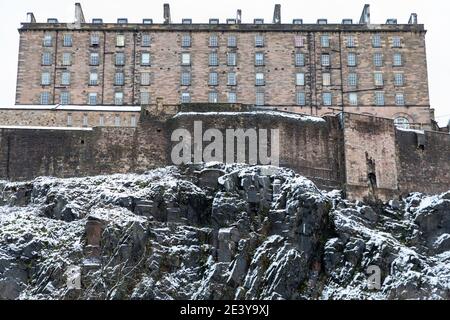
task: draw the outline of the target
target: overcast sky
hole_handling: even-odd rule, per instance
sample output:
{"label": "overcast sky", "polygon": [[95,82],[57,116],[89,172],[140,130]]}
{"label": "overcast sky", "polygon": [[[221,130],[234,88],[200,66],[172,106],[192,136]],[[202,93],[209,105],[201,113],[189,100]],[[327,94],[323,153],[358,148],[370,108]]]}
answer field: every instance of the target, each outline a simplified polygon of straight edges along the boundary
{"label": "overcast sky", "polygon": [[[397,18],[399,23],[407,23],[411,12],[418,13],[419,23],[423,23],[428,31],[426,39],[429,75],[431,106],[435,109],[436,118],[442,126],[450,120],[450,95],[447,81],[450,75],[450,50],[449,23],[450,1],[434,0],[318,0],[311,1],[293,0],[172,0],[165,1],[153,0],[85,0],[81,1],[86,19],[103,18],[105,22],[114,22],[119,17],[127,17],[130,22],[140,22],[144,17],[152,18],[156,24],[163,21],[163,3],[168,2],[171,6],[172,21],[181,21],[181,18],[192,18],[194,22],[207,22],[209,18],[218,18],[222,20],[235,17],[237,9],[242,9],[242,21],[250,23],[255,18],[264,18],[266,22],[271,22],[275,3],[281,3],[282,22],[289,23],[294,18],[303,18],[304,23],[315,23],[318,18],[327,18],[329,23],[340,22],[344,18],[351,18],[358,22],[364,3],[371,3],[371,23],[384,23],[387,18]],[[14,105],[19,37],[17,30],[21,22],[26,21],[26,12],[33,12],[39,22],[44,22],[49,17],[54,17],[64,22],[74,22],[74,0],[18,0],[14,1],[0,0],[0,38],[1,48],[0,55],[3,75],[0,79],[0,105]]]}

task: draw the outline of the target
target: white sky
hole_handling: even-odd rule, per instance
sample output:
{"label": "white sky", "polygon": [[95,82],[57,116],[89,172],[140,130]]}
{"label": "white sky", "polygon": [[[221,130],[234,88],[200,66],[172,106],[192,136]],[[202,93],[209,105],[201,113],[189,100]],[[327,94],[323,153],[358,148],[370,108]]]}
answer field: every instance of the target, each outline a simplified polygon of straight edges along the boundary
{"label": "white sky", "polygon": [[[447,81],[450,75],[450,41],[448,23],[450,8],[450,1],[438,0],[319,0],[312,1],[286,0],[163,0],[86,0],[81,1],[86,19],[103,18],[105,22],[115,22],[118,17],[127,17],[130,22],[139,22],[144,18],[152,18],[156,24],[163,21],[163,2],[169,2],[171,7],[172,21],[181,21],[181,18],[192,18],[194,22],[207,22],[209,18],[219,18],[223,21],[227,18],[235,18],[237,8],[242,10],[242,21],[250,23],[255,18],[264,18],[266,22],[271,22],[275,3],[281,3],[282,22],[289,23],[294,18],[303,18],[304,23],[315,23],[318,18],[327,18],[329,23],[340,22],[344,18],[351,18],[358,22],[364,3],[371,3],[371,23],[384,23],[387,18],[397,18],[399,23],[407,23],[411,12],[418,13],[419,23],[423,23],[428,31],[426,36],[431,105],[435,110],[436,119],[441,125],[446,125],[450,118],[450,95]],[[0,0],[0,41],[1,45],[0,58],[3,75],[0,79],[0,105],[14,105],[17,65],[17,57],[19,41],[18,29],[21,22],[26,21],[26,12],[33,12],[40,23],[53,16],[64,22],[74,22],[74,0],[18,0],[14,1]]]}

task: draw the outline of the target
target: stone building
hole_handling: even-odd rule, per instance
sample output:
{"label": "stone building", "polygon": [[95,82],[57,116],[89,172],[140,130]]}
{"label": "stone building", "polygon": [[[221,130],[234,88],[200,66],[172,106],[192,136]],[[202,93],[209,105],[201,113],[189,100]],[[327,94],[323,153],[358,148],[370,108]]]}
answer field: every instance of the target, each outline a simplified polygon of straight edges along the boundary
{"label": "stone building", "polygon": [[[330,23],[325,19],[319,19],[313,24],[303,23],[302,19],[295,19],[290,23],[282,23],[280,5],[275,6],[273,21],[269,22],[257,18],[250,24],[241,22],[241,10],[237,11],[236,18],[226,20],[210,19],[208,23],[195,23],[190,19],[184,19],[180,22],[172,22],[168,3],[164,7],[164,23],[153,23],[153,19],[145,19],[140,23],[131,23],[125,18],[118,19],[116,23],[107,23],[100,19],[85,20],[80,4],[76,4],[76,22],[63,24],[56,19],[49,19],[44,23],[37,22],[33,14],[28,13],[28,21],[21,26],[16,98],[16,106],[2,108],[3,125],[88,126],[101,126],[134,125],[142,107],[161,105],[169,107],[182,103],[238,103],[321,116],[343,111],[395,119],[397,124],[406,127],[432,129],[434,122],[433,109],[430,109],[424,26],[418,23],[416,14],[412,14],[407,24],[398,24],[396,19],[388,19],[385,24],[370,24],[370,6],[365,6],[359,22],[344,18],[341,23]],[[57,116],[50,110],[61,110]]]}

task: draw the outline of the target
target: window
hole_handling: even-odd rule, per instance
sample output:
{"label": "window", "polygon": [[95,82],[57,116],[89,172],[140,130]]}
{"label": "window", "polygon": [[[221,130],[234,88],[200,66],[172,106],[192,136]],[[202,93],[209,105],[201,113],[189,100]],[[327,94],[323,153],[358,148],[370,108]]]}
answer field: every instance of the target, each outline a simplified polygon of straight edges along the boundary
{"label": "window", "polygon": [[358,104],[358,97],[357,93],[349,93],[348,100],[349,98],[349,104],[352,106],[357,106]]}
{"label": "window", "polygon": [[326,106],[331,106],[332,104],[332,94],[328,92],[324,92],[322,95],[323,105]]}
{"label": "window", "polygon": [[65,66],[70,66],[72,63],[72,54],[70,53],[63,53],[62,65]]}
{"label": "window", "polygon": [[331,73],[327,72],[323,73],[322,74],[322,82],[323,86],[330,86],[331,84]]}
{"label": "window", "polygon": [[100,43],[100,37],[99,33],[92,33],[90,38],[90,42],[91,46],[98,46]]}
{"label": "window", "polygon": [[150,47],[151,45],[151,36],[148,34],[144,34],[142,35],[142,39],[141,43],[142,47]]}
{"label": "window", "polygon": [[227,76],[227,85],[232,86],[233,86],[237,85],[236,74],[233,72],[229,72]]}
{"label": "window", "polygon": [[142,73],[141,74],[140,83],[142,86],[146,86],[150,85],[150,73],[146,72]]}
{"label": "window", "polygon": [[60,104],[62,105],[66,105],[70,104],[70,93],[65,91],[60,93]]}
{"label": "window", "polygon": [[394,56],[393,61],[393,65],[396,66],[402,66],[403,61],[402,60],[402,55],[399,53],[395,53]]}
{"label": "window", "polygon": [[392,46],[395,48],[400,48],[401,46],[401,38],[398,36],[394,36],[392,39]]}
{"label": "window", "polygon": [[384,92],[375,92],[375,105],[379,106],[383,106],[385,105]]}
{"label": "window", "polygon": [[118,73],[115,73],[114,84],[117,86],[123,86],[124,84],[124,73],[120,72],[116,72]]}
{"label": "window", "polygon": [[348,48],[352,48],[356,47],[355,38],[354,36],[348,36],[346,39],[347,46]]}
{"label": "window", "polygon": [[53,65],[52,64],[52,53],[50,52],[44,52],[42,55],[42,65],[47,66]]}
{"label": "window", "polygon": [[358,64],[357,63],[356,53],[348,53],[348,66],[353,67],[354,67]]}
{"label": "window", "polygon": [[104,126],[105,122],[104,119],[104,115],[102,114],[100,114],[99,119],[99,126]]}
{"label": "window", "polygon": [[295,56],[295,66],[297,67],[301,67],[305,66],[305,55],[302,53],[296,53]]}
{"label": "window", "polygon": [[255,78],[255,83],[257,86],[261,86],[265,84],[264,77],[264,73],[256,73]]}
{"label": "window", "polygon": [[83,126],[86,127],[88,126],[88,118],[87,114],[84,114],[83,117]]}
{"label": "window", "polygon": [[190,103],[191,99],[190,97],[190,93],[188,92],[183,92],[181,96],[181,103]]}
{"label": "window", "polygon": [[125,45],[125,35],[121,34],[117,35],[116,36],[116,46],[119,47],[124,47]]}
{"label": "window", "polygon": [[218,85],[218,73],[216,72],[212,72],[210,73],[209,74],[209,79],[208,84],[212,86],[214,86]]}
{"label": "window", "polygon": [[181,77],[181,85],[188,86],[191,84],[191,77],[190,72],[182,72]]}
{"label": "window", "polygon": [[264,36],[260,35],[256,35],[255,38],[255,46],[258,47],[264,47]]}
{"label": "window", "polygon": [[90,56],[90,65],[95,66],[99,65],[99,53],[91,53]]}
{"label": "window", "polygon": [[131,127],[136,127],[137,124],[136,120],[136,116],[134,115],[132,115],[130,119],[130,123]]}
{"label": "window", "polygon": [[66,71],[64,71],[63,73],[62,71],[61,78],[61,85],[68,86],[66,85],[70,85],[71,79],[71,73]]}
{"label": "window", "polygon": [[51,77],[49,72],[43,72],[41,75],[41,85],[46,86],[51,84]]}
{"label": "window", "polygon": [[296,85],[299,86],[304,86],[305,84],[305,74],[303,73],[296,73]]}
{"label": "window", "polygon": [[237,103],[237,96],[236,92],[228,92],[227,97],[228,104],[229,103]]}
{"label": "window", "polygon": [[114,104],[117,105],[123,105],[124,101],[124,97],[123,92],[117,92],[115,93],[115,97]]}
{"label": "window", "polygon": [[182,59],[182,65],[189,65],[191,64],[191,60],[190,57],[191,59],[190,53],[182,53],[181,57]]}
{"label": "window", "polygon": [[117,128],[118,127],[121,125],[121,120],[119,115],[115,115],[114,124]]}
{"label": "window", "polygon": [[383,65],[383,58],[382,53],[375,53],[373,57],[374,66],[377,67],[382,67]]}
{"label": "window", "polygon": [[296,104],[300,106],[305,106],[306,104],[306,99],[305,92],[297,92],[296,95]]}
{"label": "window", "polygon": [[330,43],[329,36],[327,35],[322,35],[320,38],[320,42],[322,47],[325,48],[326,48],[330,47]]}
{"label": "window", "polygon": [[259,106],[263,106],[265,103],[265,93],[263,92],[256,92],[256,100],[255,104]]}
{"label": "window", "polygon": [[72,114],[70,113],[68,114],[67,115],[67,126],[72,126],[73,121],[72,116]]}
{"label": "window", "polygon": [[395,86],[403,86],[404,84],[404,75],[401,73],[395,73],[394,76],[394,82]]}
{"label": "window", "polygon": [[396,119],[395,117],[394,124],[395,126],[401,128],[409,129],[410,128],[409,121],[407,118],[403,117],[397,117]]}
{"label": "window", "polygon": [[236,66],[237,64],[237,54],[233,52],[229,52],[228,54],[227,52],[227,65],[230,66]]}
{"label": "window", "polygon": [[141,92],[140,95],[140,101],[141,105],[149,105],[150,103],[150,93],[148,92]]}
{"label": "window", "polygon": [[150,53],[146,52],[145,52],[141,54],[141,65],[144,66],[150,66],[151,62],[151,58]]}
{"label": "window", "polygon": [[236,36],[229,36],[227,42],[227,46],[230,47],[237,47],[237,40]]}
{"label": "window", "polygon": [[301,36],[295,36],[294,39],[294,46],[298,48],[304,46],[304,38]]}
{"label": "window", "polygon": [[383,73],[379,72],[375,72],[374,75],[374,81],[376,86],[383,86],[384,83],[383,78]]}
{"label": "window", "polygon": [[372,46],[375,48],[380,48],[382,47],[381,42],[381,36],[379,35],[373,35],[372,38]]}
{"label": "window", "polygon": [[395,104],[399,106],[401,106],[405,105],[405,103],[404,94],[402,93],[396,93],[395,96]]}
{"label": "window", "polygon": [[72,35],[70,34],[64,34],[63,37],[63,46],[66,47],[72,47]]}
{"label": "window", "polygon": [[183,35],[182,37],[182,42],[181,40],[182,44],[181,42],[182,47],[190,47],[191,45],[191,36],[189,35]]}
{"label": "window", "polygon": [[321,62],[322,66],[330,66],[330,55],[328,54],[322,54],[321,57]]}
{"label": "window", "polygon": [[51,34],[45,34],[44,37],[43,42],[43,46],[46,47],[52,47],[53,43],[53,38]]}
{"label": "window", "polygon": [[218,64],[218,54],[215,52],[213,52],[209,54],[209,66],[218,66],[219,62]]}
{"label": "window", "polygon": [[89,85],[94,86],[98,85],[98,73],[96,72],[90,72],[89,79]]}
{"label": "window", "polygon": [[212,47],[218,47],[218,36],[216,35],[211,35],[209,38],[209,46]]}
{"label": "window", "polygon": [[218,93],[216,92],[209,92],[208,97],[209,104],[210,103],[217,103],[218,101]]}
{"label": "window", "polygon": [[356,87],[358,83],[358,78],[356,73],[349,73],[348,78],[348,85],[352,87]]}
{"label": "window", "polygon": [[88,104],[91,105],[97,105],[97,93],[89,93],[88,98]]}
{"label": "window", "polygon": [[125,65],[125,55],[122,51],[121,53],[116,53],[115,58],[115,65],[117,66],[121,66]]}
{"label": "window", "polygon": [[50,93],[48,92],[42,92],[40,95],[40,104],[43,105],[49,105],[50,103]]}
{"label": "window", "polygon": [[260,52],[256,52],[258,53],[255,53],[255,65],[258,66],[263,66],[264,64],[264,53]]}

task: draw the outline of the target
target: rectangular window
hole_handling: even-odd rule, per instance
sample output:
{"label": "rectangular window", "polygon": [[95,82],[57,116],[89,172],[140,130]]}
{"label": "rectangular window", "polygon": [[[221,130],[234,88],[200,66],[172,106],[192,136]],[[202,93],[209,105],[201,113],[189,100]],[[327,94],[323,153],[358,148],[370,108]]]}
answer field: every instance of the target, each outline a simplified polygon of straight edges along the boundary
{"label": "rectangular window", "polygon": [[403,62],[402,59],[402,55],[399,53],[395,53],[394,56],[393,61],[393,65],[396,66],[402,66]]}
{"label": "rectangular window", "polygon": [[255,78],[255,82],[256,86],[261,86],[265,85],[264,74],[265,73],[256,73]]}
{"label": "rectangular window", "polygon": [[114,104],[117,105],[123,105],[124,101],[124,97],[123,92],[117,92],[115,93],[115,97]]}
{"label": "rectangular window", "polygon": [[377,67],[382,67],[383,65],[383,58],[382,53],[375,53],[373,57],[374,66]]}
{"label": "rectangular window", "polygon": [[94,66],[98,66],[99,64],[99,53],[91,53],[90,56],[90,65]]}
{"label": "rectangular window", "polygon": [[90,72],[89,79],[89,85],[94,86],[98,85],[98,73],[96,72]]}
{"label": "rectangular window", "polygon": [[53,65],[52,64],[52,53],[50,52],[44,52],[42,55],[42,65],[47,66]]}
{"label": "rectangular window", "polygon": [[51,83],[51,77],[49,72],[43,72],[41,75],[41,85],[46,86],[50,85]]}
{"label": "rectangular window", "polygon": [[353,36],[347,36],[346,41],[347,46],[348,48],[352,48],[356,47],[355,37]]}
{"label": "rectangular window", "polygon": [[115,115],[114,121],[114,125],[117,127],[120,127],[121,123],[121,120],[119,115]]}
{"label": "rectangular window", "polygon": [[296,53],[295,56],[295,66],[297,67],[301,67],[305,66],[305,55],[302,53]]}
{"label": "rectangular window", "polygon": [[379,35],[373,35],[372,38],[372,46],[375,48],[380,48],[382,47],[381,42],[381,36]]}
{"label": "rectangular window", "polygon": [[237,64],[237,54],[233,52],[228,52],[227,55],[227,65],[230,66],[236,66]]}
{"label": "rectangular window", "polygon": [[142,47],[150,47],[151,45],[151,36],[148,34],[144,34],[142,35],[142,39],[141,43]]}
{"label": "rectangular window", "polygon": [[355,87],[357,86],[358,82],[358,78],[356,73],[350,73],[348,76],[348,86]]}
{"label": "rectangular window", "polygon": [[330,55],[328,54],[322,54],[321,57],[321,62],[322,66],[330,66]]}
{"label": "rectangular window", "polygon": [[104,126],[105,122],[104,119],[104,115],[102,114],[100,114],[99,119],[99,126]]}
{"label": "rectangular window", "polygon": [[301,36],[295,36],[294,39],[294,46],[298,48],[303,47],[304,45],[304,38]]}
{"label": "rectangular window", "polygon": [[254,103],[258,106],[262,106],[265,105],[265,93],[263,92],[256,92],[256,103]]}
{"label": "rectangular window", "polygon": [[303,73],[296,73],[296,85],[299,86],[304,86],[305,84],[305,74]]}
{"label": "rectangular window", "polygon": [[72,47],[72,35],[70,34],[64,34],[63,37],[63,46],[66,47]]}
{"label": "rectangular window", "polygon": [[191,65],[191,58],[190,53],[183,53],[181,54],[182,62],[181,60],[182,64],[182,65],[189,66],[187,65]]}
{"label": "rectangular window", "polygon": [[330,47],[330,43],[329,36],[327,35],[322,35],[320,38],[321,47],[326,48]]}
{"label": "rectangular window", "polygon": [[115,58],[115,65],[118,66],[124,66],[125,64],[125,54],[122,52],[118,53],[116,53]]}
{"label": "rectangular window", "polygon": [[395,86],[403,86],[404,84],[404,75],[401,73],[396,73],[394,76],[394,82]]}
{"label": "rectangular window", "polygon": [[190,93],[188,92],[183,92],[181,96],[181,103],[190,103],[191,99],[190,97]]}
{"label": "rectangular window", "polygon": [[212,86],[214,86],[218,85],[218,73],[214,72],[210,72],[212,73],[209,73],[209,79],[208,84]]}
{"label": "rectangular window", "polygon": [[140,95],[140,101],[141,105],[149,105],[150,103],[150,93],[148,92],[141,92]]}
{"label": "rectangular window", "polygon": [[215,52],[211,52],[209,55],[209,66],[218,66],[219,62],[218,64],[218,54]]}
{"label": "rectangular window", "polygon": [[232,86],[233,86],[237,85],[236,74],[233,72],[229,72],[227,76],[227,85]]}
{"label": "rectangular window", "polygon": [[62,65],[65,66],[70,66],[72,63],[72,54],[70,53],[63,53]]}
{"label": "rectangular window", "polygon": [[182,72],[181,77],[181,85],[188,86],[191,84],[191,77],[190,72]]}
{"label": "rectangular window", "polygon": [[116,35],[116,46],[119,47],[124,47],[125,45],[125,35],[121,34],[117,34],[119,35]]}
{"label": "rectangular window", "polygon": [[358,97],[357,93],[349,93],[349,97],[348,95],[349,100],[349,104],[352,106],[357,106],[358,104]]}
{"label": "rectangular window", "polygon": [[71,73],[66,71],[64,71],[63,73],[62,71],[61,78],[61,85],[67,86],[70,85],[71,79]]}
{"label": "rectangular window", "polygon": [[88,98],[88,104],[91,105],[97,105],[97,93],[89,93]]}
{"label": "rectangular window", "polygon": [[258,53],[255,53],[255,65],[258,66],[263,66],[264,64],[264,53],[260,52],[256,52]]}
{"label": "rectangular window", "polygon": [[332,94],[329,92],[324,92],[322,95],[323,105],[326,106],[331,106],[332,104]]}
{"label": "rectangular window", "polygon": [[300,106],[305,106],[306,104],[306,97],[305,92],[297,92],[296,95],[296,104]]}
{"label": "rectangular window", "polygon": [[375,72],[374,75],[374,81],[376,86],[383,86],[384,84],[383,77],[383,73],[379,72]]}
{"label": "rectangular window", "polygon": [[397,93],[395,96],[395,104],[399,106],[401,106],[405,105],[405,103],[404,94],[402,93]]}
{"label": "rectangular window", "polygon": [[189,35],[183,35],[182,38],[182,44],[181,42],[182,47],[190,47],[191,45],[191,36]]}
{"label": "rectangular window", "polygon": [[50,103],[50,93],[48,92],[42,92],[40,95],[40,104],[43,105],[49,105]]}
{"label": "rectangular window", "polygon": [[383,106],[385,105],[384,92],[375,92],[375,105],[379,106]]}
{"label": "rectangular window", "polygon": [[141,74],[140,81],[141,79],[140,83],[142,86],[146,86],[150,85],[150,73],[146,72],[142,73]]}
{"label": "rectangular window", "polygon": [[255,46],[258,47],[264,47],[264,36],[260,35],[256,35],[255,38]]}
{"label": "rectangular window", "polygon": [[237,40],[236,36],[228,36],[227,42],[227,46],[230,47],[237,47]]}
{"label": "rectangular window", "polygon": [[227,99],[228,103],[237,103],[237,97],[236,92],[228,92],[227,97]]}
{"label": "rectangular window", "polygon": [[394,36],[392,39],[392,46],[395,48],[400,48],[401,46],[401,38],[398,36]]}
{"label": "rectangular window", "polygon": [[145,52],[141,54],[141,65],[144,66],[150,66],[151,62],[151,58],[150,53]]}
{"label": "rectangular window", "polygon": [[83,116],[83,126],[86,127],[88,126],[88,116],[89,115],[85,114]]}
{"label": "rectangular window", "polygon": [[115,72],[114,84],[117,86],[123,86],[124,84],[124,73],[120,72],[116,73]]}
{"label": "rectangular window", "polygon": [[68,92],[61,92],[60,95],[60,104],[62,105],[66,105],[70,104],[70,93]]}
{"label": "rectangular window", "polygon": [[331,86],[331,73],[327,72],[323,73],[322,74],[322,82],[323,86]]}
{"label": "rectangular window", "polygon": [[135,114],[134,116],[133,114],[130,119],[130,123],[131,127],[136,127],[137,123]]}
{"label": "rectangular window", "polygon": [[51,34],[45,34],[44,37],[43,42],[43,46],[46,47],[52,47],[53,43],[53,38]]}
{"label": "rectangular window", "polygon": [[91,46],[98,46],[100,43],[100,34],[96,32],[97,33],[92,33],[90,37],[90,42]]}
{"label": "rectangular window", "polygon": [[73,122],[72,115],[70,112],[67,116],[67,126],[70,126],[68,127],[72,126]]}
{"label": "rectangular window", "polygon": [[216,35],[211,35],[209,38],[209,46],[212,47],[218,47],[218,36]]}
{"label": "rectangular window", "polygon": [[216,92],[209,92],[208,97],[208,102],[211,103],[217,103],[218,101],[218,93]]}
{"label": "rectangular window", "polygon": [[348,53],[348,66],[352,67],[356,67],[357,63],[357,60],[356,53]]}

